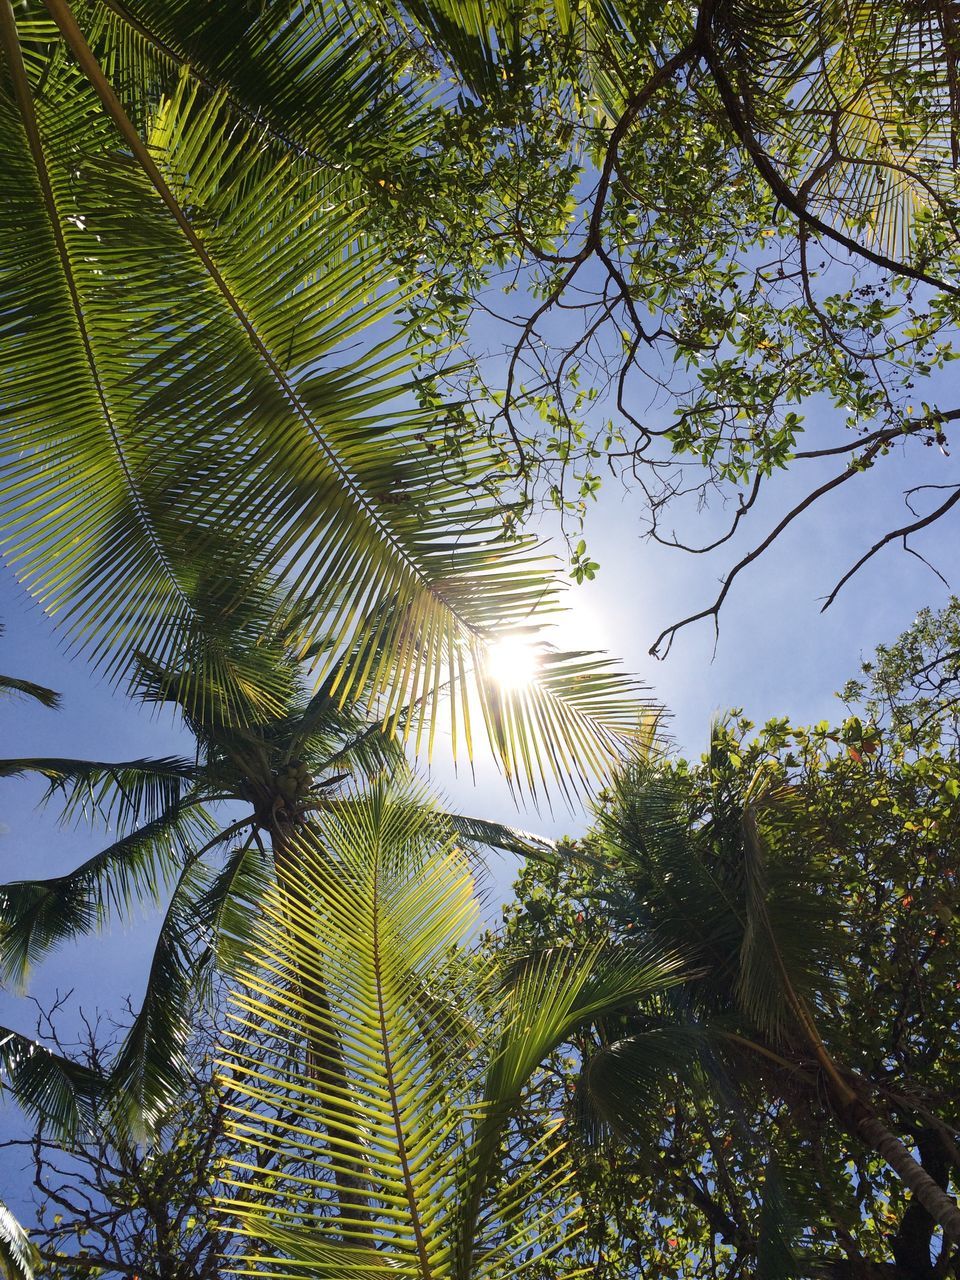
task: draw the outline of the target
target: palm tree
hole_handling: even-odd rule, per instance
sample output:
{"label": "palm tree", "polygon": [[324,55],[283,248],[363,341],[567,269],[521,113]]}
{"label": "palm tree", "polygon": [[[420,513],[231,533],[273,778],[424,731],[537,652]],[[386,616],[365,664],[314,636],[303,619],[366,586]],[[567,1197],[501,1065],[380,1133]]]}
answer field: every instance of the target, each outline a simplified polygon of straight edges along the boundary
{"label": "palm tree", "polygon": [[[240,1265],[277,1278],[309,1273],[332,1277],[372,1269],[424,1278],[518,1275],[531,1248],[542,1258],[560,1250],[577,1225],[574,1198],[563,1190],[570,1173],[557,1130],[548,1128],[504,1171],[505,1145],[523,1090],[541,1061],[581,1023],[676,980],[676,963],[639,950],[614,960],[595,947],[579,954],[562,947],[526,960],[506,982],[489,953],[484,960],[467,944],[478,914],[470,872],[456,836],[417,798],[381,783],[351,805],[324,811],[292,842],[288,886],[271,888],[254,929],[245,936],[233,1003],[235,1027],[224,1048],[222,1070],[231,1082],[231,1125],[241,1152],[227,1169],[221,1209],[248,1244]],[[319,1090],[311,1066],[311,1046],[319,1041],[337,1044],[346,1069],[342,1088]],[[348,1206],[337,1196],[338,1174],[352,1176],[358,1197]],[[337,997],[321,1007],[302,994],[319,985]]]}
{"label": "palm tree", "polygon": [[[399,778],[407,769],[401,740],[388,736],[374,709],[355,702],[343,706],[336,694],[339,666],[312,693],[303,681],[304,658],[288,630],[265,642],[265,603],[250,597],[215,628],[208,615],[208,632],[217,634],[224,662],[243,666],[258,677],[247,693],[217,686],[221,664],[206,664],[208,649],[167,671],[141,656],[134,689],[143,701],[178,708],[196,743],[196,757],[111,762],[46,758],[0,760],[0,776],[35,775],[46,779],[67,820],[85,816],[115,829],[115,839],[74,870],[51,879],[16,881],[0,886],[0,970],[5,980],[23,987],[31,968],[62,941],[98,929],[110,914],[125,915],[140,900],[166,903],[142,1006],[113,1066],[113,1086],[119,1113],[129,1124],[153,1127],[176,1099],[187,1070],[185,1055],[193,1011],[206,996],[211,965],[231,963],[238,939],[254,918],[269,884],[285,882],[292,843],[321,814],[351,805],[356,791],[383,771]],[[466,846],[491,845],[534,856],[552,853],[552,843],[500,824],[450,814],[446,820]],[[212,615],[220,588],[218,579],[204,606]],[[262,709],[262,689],[271,688],[270,709]]]}
{"label": "palm tree", "polygon": [[768,856],[778,830],[801,831],[813,847],[819,837],[795,789],[772,783],[762,766],[751,780],[738,777],[728,758],[729,748],[720,734],[714,738],[709,768],[711,791],[707,805],[691,807],[690,795],[674,775],[646,764],[631,767],[618,779],[609,808],[602,813],[599,830],[604,861],[615,868],[608,891],[613,917],[652,945],[675,948],[696,976],[685,984],[672,1023],[615,1037],[586,1063],[581,1083],[587,1112],[624,1133],[633,1129],[649,1092],[651,1074],[670,1064],[689,1076],[692,1063],[703,1050],[730,1060],[730,1079],[758,1074],[787,1098],[806,1087],[812,1098],[826,1098],[834,1122],[886,1162],[953,1242],[960,1243],[960,1209],[888,1127],[870,1101],[870,1085],[836,1057],[822,1028],[835,978],[849,943],[840,923],[840,904],[817,890],[789,858]]}
{"label": "palm tree", "polygon": [[[205,5],[85,0],[14,5],[0,3],[0,219],[0,287],[3,291],[4,519],[7,558],[36,597],[116,677],[128,671],[137,653],[172,671],[185,649],[205,648],[225,697],[253,686],[247,651],[225,658],[196,594],[197,574],[230,549],[229,582],[238,601],[270,573],[283,577],[282,615],[298,614],[305,642],[330,634],[316,678],[338,665],[337,696],[382,698],[385,721],[431,742],[440,707],[449,705],[454,744],[470,753],[478,710],[497,758],[520,786],[560,785],[605,767],[636,728],[636,704],[615,672],[586,655],[541,654],[539,675],[520,697],[505,698],[486,672],[488,646],[504,632],[524,631],[554,605],[558,578],[531,538],[510,536],[510,513],[490,493],[500,459],[494,449],[457,441],[460,407],[437,405],[421,366],[423,343],[402,313],[411,291],[398,285],[385,248],[361,226],[366,192],[421,139],[431,107],[405,69],[405,57],[353,32],[348,4]],[[359,639],[375,634],[377,665]]]}

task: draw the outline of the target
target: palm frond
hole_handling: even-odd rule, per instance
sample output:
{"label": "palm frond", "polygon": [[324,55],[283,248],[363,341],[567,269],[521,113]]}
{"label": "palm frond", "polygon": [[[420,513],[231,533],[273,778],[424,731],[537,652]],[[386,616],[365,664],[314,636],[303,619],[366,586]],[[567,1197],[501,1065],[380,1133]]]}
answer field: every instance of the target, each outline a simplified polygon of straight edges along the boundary
{"label": "palm frond", "polygon": [[516,854],[521,857],[553,861],[557,854],[556,842],[548,838],[510,826],[483,819],[451,813],[446,813],[445,820],[460,839],[470,845],[477,845],[497,849]]}
{"label": "palm frond", "polygon": [[198,849],[209,839],[216,826],[206,814],[188,802],[171,805],[161,816],[125,835],[65,875],[44,880],[9,882],[0,886],[0,970],[5,980],[24,987],[31,967],[62,942],[101,927],[112,913],[122,919],[143,901],[157,903]]}
{"label": "palm frond", "polygon": [[[284,1180],[286,1206],[275,1224],[282,1228],[300,1225],[303,1212],[315,1220],[313,1263],[328,1274],[334,1252],[353,1245],[362,1255],[381,1251],[381,1267],[432,1271],[446,1245],[441,1228],[457,1192],[450,1168],[464,1144],[464,1117],[446,1099],[462,1095],[455,1058],[448,1058],[449,1079],[434,1079],[420,1023],[411,1009],[407,990],[415,976],[436,976],[446,950],[460,941],[475,919],[471,880],[463,862],[450,848],[426,858],[433,817],[405,801],[395,806],[382,787],[364,803],[320,815],[315,826],[297,844],[297,861],[286,870],[285,886],[268,897],[241,992],[235,997],[240,1018],[229,1065],[233,1089],[246,1098],[233,1119],[237,1135],[250,1143],[250,1162],[234,1171],[235,1197],[227,1209],[241,1215],[252,1235],[284,1246],[255,1204],[244,1205],[244,1182],[266,1176]],[[286,1051],[303,1040],[339,1044],[350,1080],[349,1090],[317,1092],[304,1058],[299,1073],[283,1076],[263,1060],[257,1039],[267,1027]],[[362,1182],[363,1208],[338,1221],[334,1214],[338,1168]],[[324,1008],[303,998],[307,981],[328,993]],[[298,1157],[308,1159],[308,1173],[281,1172]],[[286,1274],[283,1262],[273,1262],[270,1274]]]}
{"label": "palm frond", "polygon": [[[0,675],[0,698],[18,695],[32,698],[48,708],[57,709],[60,704],[60,694],[46,687],[30,681],[8,676]],[[4,624],[0,622],[0,636],[4,631]]]}
{"label": "palm frond", "polygon": [[46,1048],[37,1041],[5,1027],[0,1027],[0,1088],[5,1089],[32,1117],[46,1125],[60,1138],[68,1141],[93,1123],[96,1105],[103,1092],[105,1082],[87,1067]]}
{"label": "palm frond", "polygon": [[[538,1063],[578,1027],[598,1018],[635,1006],[637,1002],[685,980],[684,968],[680,957],[642,946],[620,948],[602,944],[582,949],[556,947],[526,957],[516,965],[504,992],[507,1026],[502,1047],[493,1064],[487,1084],[488,1095],[502,1101],[515,1097]],[[523,1026],[523,1036],[510,1034],[519,1026]]]}
{"label": "palm frond", "polygon": [[[694,838],[692,819],[675,780],[649,763],[637,762],[621,773],[614,782],[612,804],[599,815],[598,828],[610,859],[624,871],[600,887],[615,918],[665,950],[682,952],[691,970],[703,970],[697,993],[705,1007],[715,1008],[726,1000],[736,972],[744,927],[744,915],[739,884],[739,844],[732,851],[732,868],[713,855],[713,844],[701,830]],[[738,841],[741,827],[734,825]]]}
{"label": "palm frond", "polygon": [[28,1234],[6,1205],[0,1200],[0,1274],[6,1280],[33,1280],[34,1272],[40,1261],[37,1251],[30,1243]]}
{"label": "palm frond", "polygon": [[255,125],[273,143],[322,167],[368,169],[373,182],[382,168],[423,140],[427,105],[404,74],[405,54],[353,32],[354,7],[326,0],[324,5],[230,6],[223,10],[199,9],[184,0],[106,0],[101,12],[90,14],[94,25],[91,43],[104,48],[104,62],[124,69],[129,84],[146,94],[152,85],[185,73],[199,90],[220,93],[240,123]]}
{"label": "palm frond", "polygon": [[[497,1151],[520,1082],[510,1074],[510,1096],[500,1089],[475,1017],[490,1001],[491,963],[465,963],[464,947],[478,913],[469,868],[453,837],[438,837],[438,816],[410,795],[380,784],[366,796],[322,812],[289,852],[278,885],[268,896],[235,994],[236,1028],[223,1064],[236,1098],[231,1127],[246,1149],[227,1176],[230,1194],[221,1207],[249,1241],[241,1265],[279,1278],[299,1274],[305,1266],[321,1277],[342,1275],[344,1269],[448,1277],[470,1261],[472,1275],[516,1275],[537,1182],[558,1189],[569,1175],[556,1134],[548,1134],[528,1173],[510,1188],[492,1188],[488,1150]],[[497,1062],[510,1052],[529,1010],[512,1005],[493,1046]],[[341,1058],[341,1085],[316,1073],[318,1045]],[[270,1186],[273,1204],[266,1208],[259,1188]]]}
{"label": "palm frond", "polygon": [[195,916],[198,932],[209,939],[209,944],[218,962],[228,974],[235,971],[251,942],[260,906],[275,880],[272,858],[257,842],[248,840],[232,851],[206,890],[196,901]]}
{"label": "palm frond", "polygon": [[196,1009],[204,1001],[207,978],[206,957],[198,943],[196,907],[210,888],[210,873],[202,863],[192,862],[181,873],[162,921],[148,975],[142,1004],[110,1067],[108,1106],[114,1123],[134,1135],[155,1131],[183,1091],[189,1072],[186,1051]]}
{"label": "palm frond", "polygon": [[0,697],[19,695],[33,699],[48,708],[55,709],[60,706],[61,696],[58,692],[31,681],[9,676],[0,675]]}
{"label": "palm frond", "polygon": [[[520,51],[521,17],[516,7],[500,0],[421,0],[407,0],[383,6],[363,4],[357,7],[370,20],[382,20],[388,14],[403,27],[419,28],[435,48],[439,48],[466,83],[481,97],[495,96],[502,91],[504,81],[516,67]],[[562,2],[548,6],[558,15],[569,13],[569,6]]]}
{"label": "palm frond", "polygon": [[784,1177],[775,1154],[771,1153],[768,1159],[764,1176],[757,1245],[757,1280],[793,1280],[798,1274],[798,1267],[792,1244],[796,1228],[791,1211]]}
{"label": "palm frond", "polygon": [[128,830],[139,824],[154,822],[170,809],[181,805],[196,782],[197,768],[192,762],[176,757],[110,762],[44,757],[0,760],[0,777],[42,776],[48,783],[45,803],[57,798],[61,805],[60,820],[96,822]]}
{"label": "palm frond", "polygon": [[585,1059],[577,1084],[576,1113],[581,1130],[588,1142],[595,1143],[607,1132],[627,1140],[649,1133],[651,1122],[655,1125],[662,1120],[662,1115],[651,1116],[651,1108],[662,1100],[664,1080],[679,1073],[687,1076],[708,1044],[708,1033],[693,1023],[682,1025],[657,1025],[599,1047]]}

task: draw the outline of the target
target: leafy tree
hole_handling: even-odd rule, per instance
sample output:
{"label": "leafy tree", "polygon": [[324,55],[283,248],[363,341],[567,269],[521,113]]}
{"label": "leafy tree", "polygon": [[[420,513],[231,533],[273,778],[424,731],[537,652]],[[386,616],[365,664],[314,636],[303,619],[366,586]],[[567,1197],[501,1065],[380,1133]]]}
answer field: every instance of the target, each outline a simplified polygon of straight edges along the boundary
{"label": "leafy tree", "polygon": [[[745,530],[770,477],[789,469],[803,496],[776,509],[767,528],[732,565],[714,602],[678,625],[717,616],[736,578],[812,505],[877,469],[906,468],[907,509],[866,546],[828,597],[883,547],[916,538],[955,508],[960,493],[949,451],[959,410],[944,370],[956,353],[958,227],[954,18],[945,6],[902,0],[691,0],[666,7],[638,0],[595,3],[462,4],[417,0],[392,15],[396,48],[410,48],[410,26],[440,63],[438,88],[451,88],[439,137],[381,189],[384,215],[405,257],[426,256],[464,298],[450,324],[469,335],[470,297],[483,312],[482,347],[491,347],[491,317],[501,319],[507,370],[479,359],[463,384],[484,429],[497,431],[522,500],[554,502],[569,522],[572,571],[579,580],[597,571],[578,528],[609,466],[637,489],[653,538],[667,546],[707,552]],[[695,520],[705,498],[727,498],[734,516],[706,539]],[[655,640],[653,652],[666,652],[679,625]],[[492,385],[499,407],[492,415],[485,397]]]}
{"label": "leafy tree", "polygon": [[[583,1240],[600,1270],[657,1265],[688,1277],[755,1270],[761,1275],[934,1277],[956,1271],[957,1209],[947,1190],[960,1174],[957,1150],[960,1086],[949,1050],[958,1016],[955,893],[960,766],[955,755],[907,746],[903,737],[852,717],[835,731],[825,723],[806,730],[773,720],[756,737],[742,718],[717,729],[711,754],[698,764],[670,760],[630,771],[607,798],[583,855],[551,870],[529,864],[511,929],[524,940],[608,936],[678,947],[697,976],[661,1004],[599,1027],[558,1070],[564,1083],[552,1099],[627,1142],[629,1156],[601,1144],[584,1152],[578,1165],[594,1218]],[[931,1261],[938,1223],[947,1238]]]}
{"label": "leafy tree", "polygon": [[[496,961],[468,944],[478,911],[467,863],[452,832],[445,835],[421,804],[383,783],[355,803],[325,812],[294,841],[288,883],[270,892],[247,947],[234,1006],[236,1029],[225,1054],[224,1072],[240,1100],[232,1112],[232,1132],[245,1148],[224,1174],[230,1191],[221,1206],[251,1239],[241,1264],[276,1277],[310,1272],[330,1277],[368,1268],[431,1276],[509,1276],[526,1270],[532,1258],[565,1256],[576,1205],[563,1189],[570,1175],[554,1125],[547,1125],[506,1176],[499,1176],[510,1151],[511,1122],[537,1064],[581,1021],[676,980],[676,963],[641,948],[608,956],[604,948],[563,948],[528,958],[506,981]],[[341,1087],[317,1088],[314,1053],[322,1043],[334,1044],[346,1070]],[[354,1182],[355,1198],[348,1204],[338,1192],[345,1174]],[[277,1198],[271,1210],[257,1203],[265,1186]],[[318,1004],[307,994],[319,987],[332,997]]]}
{"label": "leafy tree", "polygon": [[843,698],[852,705],[862,704],[869,719],[894,731],[906,748],[956,751],[960,742],[960,600],[953,596],[939,613],[928,608],[921,610],[913,624],[890,646],[878,646],[874,659],[862,664],[861,678],[849,682],[843,691]]}

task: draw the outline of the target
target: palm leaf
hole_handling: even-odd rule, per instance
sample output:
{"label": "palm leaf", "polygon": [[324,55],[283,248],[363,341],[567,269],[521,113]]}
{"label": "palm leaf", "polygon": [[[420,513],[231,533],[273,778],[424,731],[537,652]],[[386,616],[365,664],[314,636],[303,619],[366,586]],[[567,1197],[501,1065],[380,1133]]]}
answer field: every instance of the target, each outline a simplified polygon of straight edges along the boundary
{"label": "palm leaf", "polygon": [[602,1046],[586,1057],[577,1084],[576,1113],[585,1138],[590,1142],[598,1142],[603,1134],[612,1133],[626,1140],[648,1137],[652,1123],[655,1127],[663,1116],[655,1110],[662,1103],[664,1079],[678,1075],[690,1077],[690,1069],[708,1046],[708,1034],[694,1023],[678,1025],[655,1025]]}
{"label": "palm leaf", "polygon": [[[510,1098],[498,1084],[504,1073],[486,1069],[468,1011],[490,1000],[490,967],[457,961],[477,912],[469,869],[453,840],[437,840],[437,815],[381,784],[364,800],[328,810],[298,842],[282,888],[269,895],[235,997],[236,1027],[224,1065],[237,1099],[231,1126],[246,1149],[226,1178],[231,1190],[222,1207],[249,1240],[241,1266],[278,1277],[299,1274],[303,1268],[332,1277],[350,1267],[362,1272],[448,1276],[473,1255],[473,1274],[514,1274],[537,1175],[551,1189],[569,1176],[554,1134],[518,1186],[490,1190],[491,1163],[476,1144],[477,1125],[484,1130],[483,1151],[497,1148],[517,1081],[510,1074]],[[348,1086],[318,1088],[309,1064],[306,1042],[339,1045]],[[494,1057],[501,1063],[529,1010],[522,996],[510,1009]],[[452,983],[460,995],[456,1001],[434,1003],[424,1018],[423,993]],[[360,1202],[344,1208],[337,1173],[351,1176]],[[301,994],[319,986],[328,994],[323,1006]],[[261,1191],[268,1186],[275,1203],[265,1210]]]}
{"label": "palm leaf", "polygon": [[558,852],[556,842],[545,837],[506,825],[479,818],[447,813],[445,819],[451,829],[463,841],[470,845],[479,845],[512,853],[525,858],[532,858],[552,861]]}
{"label": "palm leaf", "polygon": [[104,1081],[87,1067],[49,1050],[36,1041],[3,1026],[0,1031],[0,1083],[32,1117],[51,1127],[55,1134],[65,1140],[74,1137],[93,1123],[96,1103],[103,1091]]}
{"label": "palm leaf", "polygon": [[764,1177],[757,1245],[757,1280],[792,1280],[798,1273],[797,1261],[792,1247],[797,1228],[791,1209],[782,1172],[775,1154],[771,1153],[767,1161]]}
{"label": "palm leaf", "polygon": [[761,777],[754,779],[747,791],[742,811],[745,926],[740,951],[736,995],[740,1006],[754,1024],[775,1043],[806,1020],[805,1005],[817,1005],[831,990],[837,959],[849,943],[839,927],[839,904],[816,892],[791,868],[788,858],[771,863],[767,857],[768,837],[778,826],[789,824],[794,833],[802,832],[809,847],[815,848],[824,838],[809,819],[802,797],[789,789],[771,790]]}
{"label": "palm leaf", "polygon": [[272,142],[321,166],[367,169],[372,181],[384,166],[423,140],[426,113],[404,72],[405,53],[351,34],[353,7],[327,1],[323,6],[288,3],[266,6],[197,7],[184,0],[107,0],[102,10],[91,13],[95,43],[104,47],[104,62],[119,66],[146,97],[150,85],[186,73],[195,86],[207,92],[220,92],[240,122],[256,125]]}
{"label": "palm leaf", "polygon": [[197,769],[191,762],[175,757],[108,762],[45,757],[0,760],[0,777],[23,777],[36,774],[48,781],[45,803],[57,797],[61,803],[61,820],[98,821],[128,830],[140,824],[154,822],[170,809],[181,805],[196,781]]}
{"label": "palm leaf", "polygon": [[210,873],[202,863],[191,862],[181,873],[164,916],[148,974],[144,1000],[110,1067],[108,1104],[115,1124],[137,1136],[156,1130],[181,1095],[190,1071],[186,1051],[196,1009],[204,1001],[207,978],[206,958],[197,944],[196,907],[210,887]]}
{"label": "palm leaf", "polygon": [[[241,1267],[280,1277],[310,1271],[333,1277],[345,1269],[426,1276],[510,1276],[520,1273],[532,1241],[547,1255],[577,1230],[575,1198],[563,1189],[572,1175],[557,1131],[547,1128],[506,1180],[497,1177],[504,1140],[525,1085],[543,1059],[584,1020],[615,1011],[676,978],[676,963],[636,951],[631,956],[559,951],[531,959],[496,993],[492,960],[469,960],[464,948],[477,912],[468,864],[434,812],[413,797],[381,784],[365,797],[329,807],[300,839],[255,928],[235,999],[236,1027],[224,1065],[236,1099],[231,1127],[246,1149],[227,1178],[231,1191],[221,1206],[249,1240]],[[319,1045],[336,1046],[344,1074],[321,1085],[312,1066]],[[424,995],[447,988],[455,998],[424,1003]],[[273,1207],[263,1207],[263,1188],[269,1188]],[[353,1191],[348,1205],[343,1193],[346,1177]]]}
{"label": "palm leaf", "polygon": [[48,708],[55,709],[59,707],[61,699],[60,694],[46,687],[30,681],[10,676],[0,676],[0,696],[19,695],[31,698]]}
{"label": "palm leaf", "polygon": [[30,1243],[28,1234],[4,1203],[0,1200],[0,1274],[7,1280],[33,1280],[34,1270],[38,1265],[40,1260],[35,1248]]}
{"label": "palm leaf", "polygon": [[[232,542],[233,561],[219,567],[227,610],[272,571],[285,571],[291,609],[310,603],[312,632],[335,635],[334,655],[366,653],[345,665],[335,694],[345,701],[373,688],[394,731],[409,703],[423,708],[403,731],[433,739],[442,684],[461,746],[471,752],[471,688],[503,768],[522,786],[593,775],[636,729],[635,691],[591,659],[551,657],[525,697],[503,697],[482,674],[488,641],[550,605],[555,573],[530,541],[505,542],[501,508],[474,498],[497,461],[485,448],[468,449],[456,476],[444,470],[430,437],[444,429],[442,412],[409,407],[419,388],[418,351],[403,334],[391,341],[387,327],[400,302],[383,250],[358,230],[355,185],[349,176],[271,143],[253,123],[239,124],[227,92],[201,88],[184,65],[160,96],[140,93],[125,110],[65,3],[52,4],[72,59],[47,19],[3,17],[8,79],[0,91],[11,238],[0,237],[0,280],[14,318],[2,337],[15,392],[8,399],[8,556],[33,591],[115,672],[140,651],[168,671],[182,667],[184,652],[203,653],[208,680],[240,701],[260,675],[222,647],[198,598],[203,570]],[[344,352],[356,333],[379,323],[376,343],[359,355]],[[376,662],[356,639],[373,629],[382,655]],[[331,49],[344,35],[339,19],[326,32]]]}
{"label": "palm leaf", "polygon": [[[60,694],[46,687],[33,682],[13,677],[0,675],[0,698],[7,696],[20,695],[32,698],[48,708],[56,709],[60,704]],[[0,635],[3,635],[4,627],[0,622]]]}
{"label": "palm leaf", "polygon": [[60,943],[101,927],[112,913],[124,919],[143,900],[158,902],[195,851],[208,839],[215,826],[207,815],[190,802],[173,804],[159,817],[125,835],[65,875],[45,880],[8,882],[0,887],[0,968],[5,979],[23,987],[31,967]]}
{"label": "palm leaf", "polygon": [[[466,866],[449,850],[426,862],[424,843],[432,829],[408,802],[394,808],[382,790],[369,803],[322,815],[316,828],[300,844],[301,865],[289,873],[294,890],[268,899],[256,946],[257,969],[243,974],[249,990],[236,998],[242,1016],[229,1069],[246,1104],[234,1116],[238,1135],[256,1143],[244,1176],[278,1176],[270,1162],[305,1147],[311,1158],[309,1176],[285,1175],[289,1201],[308,1205],[321,1221],[314,1236],[320,1256],[328,1244],[342,1250],[346,1240],[382,1254],[380,1266],[415,1272],[444,1249],[441,1221],[450,1211],[450,1146],[462,1147],[461,1118],[444,1103],[445,1091],[456,1081],[431,1079],[431,1060],[405,994],[413,976],[442,962],[443,952],[461,939],[476,915]],[[340,1042],[352,1084],[347,1092],[318,1094],[309,1077],[281,1079],[260,1058],[249,1032],[269,1027],[282,1043],[308,1029],[312,1039]],[[368,1171],[364,1201],[374,1220],[362,1228],[355,1216],[323,1230],[322,1220],[329,1215],[338,1162],[356,1177],[358,1163]],[[329,995],[326,1015],[302,1000],[303,976],[317,974]],[[254,1234],[270,1240],[272,1225],[251,1219],[257,1207],[242,1205],[243,1182],[237,1178],[235,1210],[247,1216]],[[258,1125],[273,1109],[272,1085],[278,1104],[267,1134]],[[299,1225],[291,1209],[279,1215],[278,1227]],[[332,1258],[316,1256],[314,1265],[330,1267]]]}
{"label": "palm leaf", "polygon": [[209,939],[209,944],[219,963],[228,973],[235,971],[250,943],[261,904],[275,880],[272,858],[258,843],[247,841],[231,852],[208,888],[196,901],[195,916],[198,932]]}

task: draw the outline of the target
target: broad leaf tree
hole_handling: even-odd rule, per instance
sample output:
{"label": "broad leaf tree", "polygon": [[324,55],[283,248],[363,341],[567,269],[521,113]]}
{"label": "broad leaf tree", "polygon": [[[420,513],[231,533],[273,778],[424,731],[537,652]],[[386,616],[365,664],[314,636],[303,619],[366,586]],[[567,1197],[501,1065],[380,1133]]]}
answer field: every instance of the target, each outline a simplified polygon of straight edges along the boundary
{"label": "broad leaf tree", "polygon": [[678,948],[695,976],[665,1000],[601,1024],[556,1066],[566,1084],[547,1101],[582,1117],[585,1138],[578,1168],[594,1217],[582,1243],[585,1257],[612,1274],[657,1260],[667,1274],[710,1275],[716,1266],[767,1275],[905,1277],[951,1274],[957,1250],[958,1110],[960,1086],[950,1049],[958,1016],[956,907],[959,772],[955,749],[936,749],[903,719],[898,728],[860,716],[804,728],[773,720],[758,733],[741,717],[716,728],[710,755],[699,762],[667,761],[630,770],[604,800],[594,833],[574,856],[553,867],[528,865],[510,930],[526,945],[558,938],[644,940]]}
{"label": "broad leaf tree", "polygon": [[[593,577],[598,567],[579,528],[610,467],[636,492],[638,520],[666,547],[727,556],[727,571],[717,597],[681,624],[716,618],[736,579],[792,525],[833,494],[871,491],[867,472],[895,472],[906,492],[903,514],[867,510],[862,545],[851,546],[843,581],[824,584],[829,599],[870,558],[902,542],[938,563],[936,535],[923,537],[960,499],[951,447],[960,410],[947,372],[956,355],[958,219],[955,15],[950,6],[899,0],[693,0],[668,6],[643,1],[511,4],[419,2],[356,7],[371,23],[378,12],[398,51],[418,32],[422,74],[433,73],[446,110],[435,139],[380,188],[381,209],[403,257],[428,260],[444,281],[451,331],[459,337],[479,311],[477,360],[460,384],[473,403],[478,433],[497,432],[514,496],[557,506],[567,521],[573,576]],[[790,471],[789,499],[777,498],[775,477]],[[652,649],[665,654],[679,627],[669,627]],[[706,529],[699,517],[710,498],[719,511]],[[502,360],[486,359],[500,333]]]}

